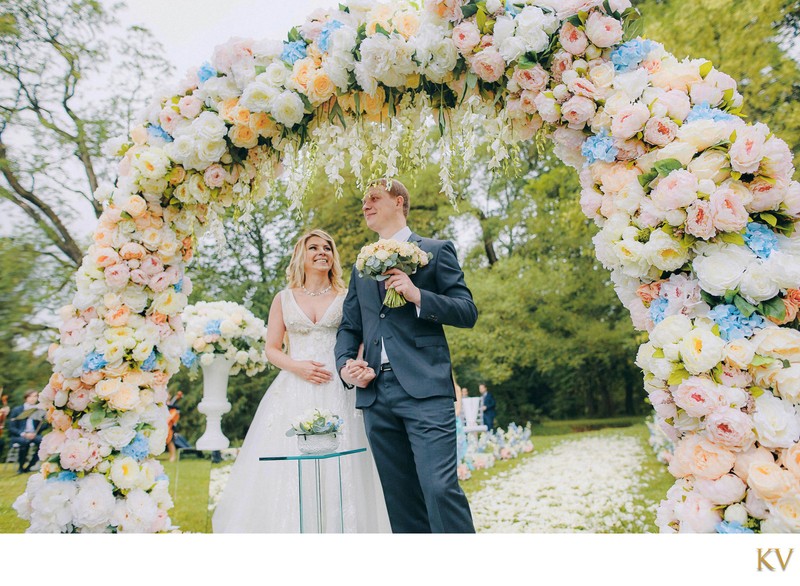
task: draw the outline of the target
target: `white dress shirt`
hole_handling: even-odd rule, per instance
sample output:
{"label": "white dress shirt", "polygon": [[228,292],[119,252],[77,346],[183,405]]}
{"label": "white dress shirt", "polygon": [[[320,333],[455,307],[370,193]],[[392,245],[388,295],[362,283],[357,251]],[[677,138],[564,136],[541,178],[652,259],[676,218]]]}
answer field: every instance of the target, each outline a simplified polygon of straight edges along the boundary
{"label": "white dress shirt", "polygon": [[[394,240],[401,242],[406,242],[410,237],[412,233],[411,229],[407,225],[399,231],[389,239]],[[382,338],[381,339],[381,364],[388,363],[389,361]],[[417,317],[420,315],[420,306],[416,306]]]}

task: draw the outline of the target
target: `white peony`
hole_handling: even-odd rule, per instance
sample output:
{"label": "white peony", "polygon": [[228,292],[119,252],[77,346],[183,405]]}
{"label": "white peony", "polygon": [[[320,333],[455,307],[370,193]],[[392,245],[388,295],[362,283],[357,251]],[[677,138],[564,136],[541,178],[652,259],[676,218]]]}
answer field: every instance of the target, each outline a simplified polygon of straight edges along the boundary
{"label": "white peony", "polygon": [[800,418],[794,406],[789,402],[775,396],[769,392],[765,392],[755,400],[756,409],[753,418],[759,443],[768,448],[789,448],[800,439]]}
{"label": "white peony", "polygon": [[709,371],[722,360],[725,343],[722,339],[709,330],[701,328],[696,328],[684,337],[679,344],[681,359],[687,370],[693,374],[700,374]]}
{"label": "white peony", "polygon": [[289,90],[285,90],[273,99],[270,108],[272,115],[278,123],[290,128],[297,124],[302,120],[304,113],[304,105],[302,100],[296,92]]}

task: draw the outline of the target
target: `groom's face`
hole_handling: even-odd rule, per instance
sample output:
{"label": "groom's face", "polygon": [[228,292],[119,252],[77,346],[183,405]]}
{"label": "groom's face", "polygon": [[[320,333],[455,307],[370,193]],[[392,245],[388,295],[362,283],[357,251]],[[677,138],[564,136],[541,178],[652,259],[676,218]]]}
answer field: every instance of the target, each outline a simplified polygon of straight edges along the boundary
{"label": "groom's face", "polygon": [[369,188],[362,200],[362,212],[364,216],[367,227],[376,232],[380,232],[382,228],[393,221],[396,217],[398,213],[402,214],[402,197],[395,197],[390,194],[380,186],[376,185]]}

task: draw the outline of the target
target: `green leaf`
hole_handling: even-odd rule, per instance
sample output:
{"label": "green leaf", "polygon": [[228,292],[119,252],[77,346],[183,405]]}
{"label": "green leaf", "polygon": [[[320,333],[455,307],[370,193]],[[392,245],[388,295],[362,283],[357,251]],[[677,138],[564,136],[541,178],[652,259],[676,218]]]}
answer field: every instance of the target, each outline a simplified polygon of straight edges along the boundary
{"label": "green leaf", "polygon": [[582,26],[583,23],[578,15],[576,14],[566,19],[566,22],[568,22],[574,26],[577,27]]}
{"label": "green leaf", "polygon": [[681,384],[681,383],[692,375],[686,370],[682,368],[678,368],[672,372],[667,382],[669,386],[673,386]]}
{"label": "green leaf", "polygon": [[753,358],[750,363],[751,366],[761,366],[771,364],[777,360],[771,357],[756,354]]}
{"label": "green leaf", "polygon": [[664,358],[665,356],[664,352],[662,348],[657,348],[653,353],[652,357],[655,358]]}
{"label": "green leaf", "polygon": [[782,322],[786,317],[786,307],[781,297],[776,296],[772,299],[761,303],[759,306],[761,313],[767,317],[770,317]]}
{"label": "green leaf", "polygon": [[517,62],[517,67],[523,70],[533,68],[537,64],[537,60],[530,58],[531,53],[526,53],[519,58]]}
{"label": "green leaf", "polygon": [[121,217],[127,220],[130,220],[134,218],[126,211],[122,211],[120,214]]}
{"label": "green leaf", "polygon": [[718,235],[719,239],[726,243],[743,246],[746,245],[742,234],[738,233],[730,232],[723,232]]}
{"label": "green leaf", "polygon": [[658,175],[658,171],[652,169],[650,172],[643,174],[639,175],[638,178],[640,185],[644,188],[648,186]]}
{"label": "green leaf", "polygon": [[725,303],[729,304],[733,303],[733,300],[738,293],[738,290],[734,289],[736,290],[727,290],[724,295],[723,299],[724,299]]}
{"label": "green leaf", "polygon": [[90,423],[94,426],[98,425],[106,418],[106,413],[104,409],[100,408],[92,411],[90,417]]}
{"label": "green leaf", "polygon": [[477,12],[476,19],[476,23],[480,32],[484,32],[485,27],[487,18],[486,12],[480,7]]}
{"label": "green leaf", "polygon": [[341,123],[343,128],[347,128],[343,111],[338,101],[336,101],[330,112],[329,119],[330,122],[333,123],[335,117],[337,117]]}
{"label": "green leaf", "polygon": [[776,227],[778,222],[776,216],[770,213],[763,212],[758,216],[772,227]]}
{"label": "green leaf", "polygon": [[377,24],[376,27],[376,32],[380,34],[382,34],[387,37],[391,36],[390,35],[389,31],[388,31],[379,24]]}
{"label": "green leaf", "polygon": [[339,6],[339,10],[342,12],[349,13],[350,11],[349,7],[345,5],[340,3]]}
{"label": "green leaf", "polygon": [[750,317],[758,308],[747,301],[740,295],[736,295],[733,301],[737,309],[741,312],[744,317]]}
{"label": "green leaf", "polygon": [[765,390],[760,387],[756,386],[750,386],[748,390],[749,390],[750,394],[755,398],[759,397],[765,393]]}
{"label": "green leaf", "polygon": [[713,65],[711,61],[707,61],[700,67],[699,71],[702,78],[705,78],[712,70],[713,69]]}
{"label": "green leaf", "polygon": [[654,164],[654,169],[662,176],[667,176],[671,171],[683,168],[683,166],[680,161],[676,159],[671,158],[669,159],[661,160]]}
{"label": "green leaf", "polygon": [[256,65],[254,69],[256,75],[260,75],[266,71],[266,66],[260,65]]}
{"label": "green leaf", "polygon": [[461,11],[465,19],[470,17],[474,15],[478,12],[478,3],[471,3],[461,7]]}
{"label": "green leaf", "polygon": [[732,88],[725,90],[723,93],[723,100],[725,103],[729,103],[732,99],[734,95],[735,91],[733,88]]}
{"label": "green leaf", "polygon": [[289,31],[288,36],[288,40],[289,42],[293,42],[301,40],[301,36],[299,32],[296,27],[294,27]]}

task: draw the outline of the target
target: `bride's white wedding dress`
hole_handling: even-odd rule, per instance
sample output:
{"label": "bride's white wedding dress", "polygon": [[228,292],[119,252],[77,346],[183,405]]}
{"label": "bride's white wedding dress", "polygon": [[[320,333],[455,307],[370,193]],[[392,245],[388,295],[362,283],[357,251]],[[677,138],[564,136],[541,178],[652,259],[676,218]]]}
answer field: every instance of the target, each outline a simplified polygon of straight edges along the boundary
{"label": "bride's white wedding dress", "polygon": [[[287,371],[281,371],[263,397],[231,472],[228,482],[212,518],[213,532],[218,533],[299,533],[298,465],[296,461],[259,461],[259,457],[297,454],[297,438],[285,435],[295,417],[317,408],[328,410],[345,420],[339,450],[368,446],[361,412],[355,409],[355,390],[345,390],[335,370],[334,347],[337,329],[342,317],[343,295],[339,295],[316,324],[302,311],[290,290],[280,292],[283,317],[288,334],[288,352],[293,359],[322,361],[333,376],[330,382],[320,385],[312,384]],[[345,532],[390,532],[390,527],[379,479],[369,450],[364,453],[320,460],[324,526],[326,531],[339,532],[341,525],[339,506],[339,479],[336,466],[341,462],[342,507]],[[316,503],[314,485],[314,461],[304,461],[302,465],[304,530],[310,532],[317,531]]]}

